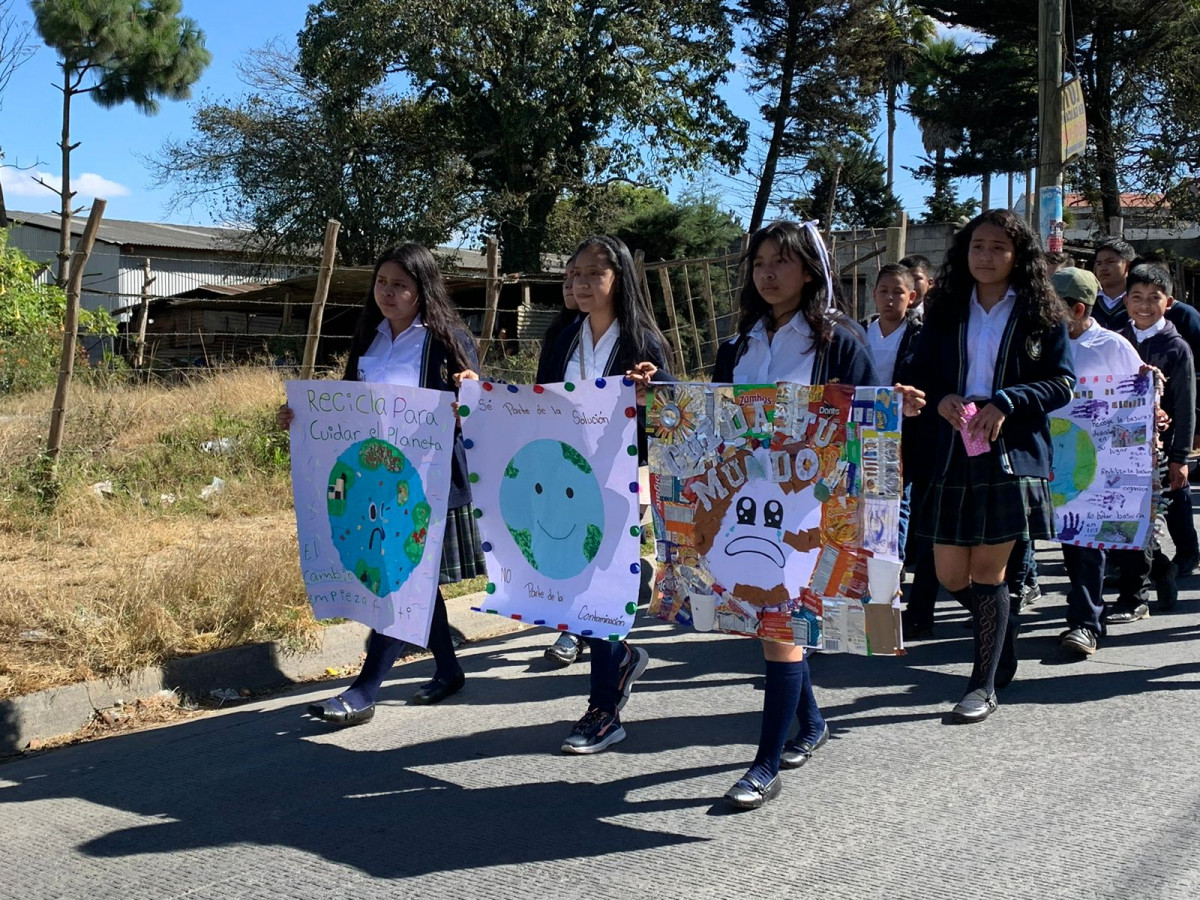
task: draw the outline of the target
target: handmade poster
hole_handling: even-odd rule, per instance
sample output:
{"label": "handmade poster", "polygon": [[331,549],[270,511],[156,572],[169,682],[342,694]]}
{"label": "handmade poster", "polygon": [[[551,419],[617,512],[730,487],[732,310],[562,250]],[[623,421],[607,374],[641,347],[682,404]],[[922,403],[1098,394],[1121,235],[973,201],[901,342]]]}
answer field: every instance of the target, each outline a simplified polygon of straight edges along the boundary
{"label": "handmade poster", "polygon": [[455,424],[452,394],[418,388],[344,381],[294,381],[287,384],[287,400],[295,415],[291,428],[291,464],[301,566],[310,602],[317,619],[341,617],[358,621],[388,635],[426,646],[439,576],[449,488]]}
{"label": "handmade poster", "polygon": [[1050,415],[1053,456],[1050,489],[1055,508],[1057,541],[1102,549],[1139,549],[1145,546],[1153,518],[1155,452],[1154,447],[1154,419],[1156,403],[1156,385],[1152,374],[1086,373],[1077,379],[1072,403]]}
{"label": "handmade poster", "polygon": [[900,398],[889,388],[782,384],[737,386],[682,383],[655,387],[648,407],[649,463],[659,569],[652,613],[667,622],[864,655],[902,652],[899,613]]}
{"label": "handmade poster", "polygon": [[623,378],[600,378],[588,382],[525,386],[467,380],[460,389],[459,408],[476,513],[488,567],[487,598],[480,610],[583,636],[621,640],[633,625],[640,583],[640,539],[638,485],[637,411],[633,383]]}

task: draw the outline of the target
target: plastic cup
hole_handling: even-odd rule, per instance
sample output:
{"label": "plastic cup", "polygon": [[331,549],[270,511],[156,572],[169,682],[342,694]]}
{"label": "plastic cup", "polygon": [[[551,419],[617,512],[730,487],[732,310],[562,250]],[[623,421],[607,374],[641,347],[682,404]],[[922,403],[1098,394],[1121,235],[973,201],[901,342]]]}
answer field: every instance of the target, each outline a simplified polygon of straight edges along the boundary
{"label": "plastic cup", "polygon": [[884,602],[891,603],[900,586],[900,575],[903,564],[897,561],[875,558],[868,558],[867,563],[868,589],[872,602],[880,603]]}
{"label": "plastic cup", "polygon": [[719,600],[714,594],[700,594],[694,593],[689,596],[694,628],[699,631],[711,631],[715,628],[716,618],[716,609]]}

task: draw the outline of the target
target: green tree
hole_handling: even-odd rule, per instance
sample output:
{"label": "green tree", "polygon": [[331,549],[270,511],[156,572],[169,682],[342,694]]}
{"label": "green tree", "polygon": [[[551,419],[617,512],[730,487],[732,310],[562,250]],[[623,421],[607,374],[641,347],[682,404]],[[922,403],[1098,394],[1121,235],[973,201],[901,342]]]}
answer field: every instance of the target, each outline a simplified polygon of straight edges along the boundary
{"label": "green tree", "polygon": [[444,241],[475,212],[475,200],[466,163],[442,142],[438,109],[430,103],[374,90],[356,97],[334,96],[327,86],[298,75],[296,54],[273,44],[250,54],[238,71],[250,93],[242,99],[205,104],[194,111],[194,136],[165,144],[156,159],[147,160],[159,183],[175,185],[175,202],[184,206],[203,201],[218,220],[248,225],[246,249],[267,256],[309,256],[329,217],[341,222],[338,247],[344,265],[371,265],[385,248],[406,239],[433,245]]}
{"label": "green tree", "polygon": [[[1122,191],[1158,192],[1183,199],[1187,178],[1200,164],[1200,6],[1192,0],[1094,0],[1071,8],[1070,32],[1076,37],[1074,46],[1068,48],[1067,72],[1078,71],[1088,118],[1088,145],[1084,157],[1069,170],[1069,179],[1100,214],[1100,226],[1106,229],[1109,218],[1120,215]],[[1000,5],[991,0],[928,0],[919,4],[929,14],[948,25],[966,27],[1025,50],[1033,73],[1032,51],[1037,45],[1037,3],[1033,0],[1014,0]],[[981,105],[1002,110],[1002,104],[989,102]]]}
{"label": "green tree", "polygon": [[547,222],[557,199],[587,183],[665,175],[715,159],[730,166],[743,152],[745,128],[716,93],[730,68],[731,28],[720,0],[655,0],[618,7],[545,0],[493,4],[455,0],[324,0],[312,7],[300,39],[302,74],[352,98],[398,75],[436,109],[436,127],[449,138],[470,167],[471,180],[478,191],[487,225],[499,233],[505,271],[537,271],[548,239]]}
{"label": "green tree", "polygon": [[158,112],[159,98],[184,99],[212,58],[193,19],[181,16],[181,0],[30,0],[37,30],[44,42],[58,53],[61,72],[62,112],[61,152],[62,172],[60,189],[61,213],[58,284],[66,284],[70,257],[70,225],[73,193],[70,187],[70,154],[78,144],[71,144],[70,115],[72,98],[85,93],[105,109],[130,101],[145,115]]}
{"label": "green tree", "polygon": [[876,28],[883,46],[884,55],[882,80],[885,98],[887,139],[886,158],[886,187],[890,191],[894,184],[894,139],[896,128],[896,114],[902,89],[907,85],[909,76],[923,49],[936,35],[935,22],[910,3],[900,0],[882,0],[876,15]]}
{"label": "green tree", "polygon": [[933,207],[942,207],[948,199],[953,200],[952,172],[947,163],[948,154],[957,152],[965,140],[965,132],[955,113],[955,88],[967,56],[965,48],[952,38],[941,38],[928,42],[913,68],[910,79],[911,90],[909,107],[921,130],[923,146],[930,159],[915,171],[918,176],[928,178],[933,182],[934,193],[929,202],[930,221],[939,221]]}
{"label": "green tree", "polygon": [[749,76],[753,87],[770,98],[761,107],[762,118],[771,126],[749,226],[751,233],[761,226],[779,177],[781,162],[790,158],[801,160],[797,175],[813,151],[826,143],[868,133],[876,115],[871,100],[879,89],[883,56],[874,27],[876,0],[841,0],[833,3],[810,0],[739,0],[736,16],[750,37],[743,49],[750,62]]}
{"label": "green tree", "polygon": [[886,183],[886,165],[873,145],[861,140],[845,144],[831,144],[816,151],[808,164],[813,183],[807,196],[784,203],[799,215],[828,222],[830,228],[860,228],[885,227],[893,223],[900,203]]}
{"label": "green tree", "polygon": [[[8,231],[0,229],[0,394],[17,393],[53,385],[58,368],[66,306],[66,296],[60,287],[40,281],[42,267],[19,250],[7,246]],[[106,310],[80,310],[79,329],[81,333],[110,336],[116,334],[116,325]]]}
{"label": "green tree", "polygon": [[621,238],[633,251],[642,250],[649,261],[711,256],[727,253],[744,232],[741,225],[731,212],[722,209],[718,201],[701,190],[686,191],[676,203],[657,188],[619,184],[602,186],[563,198],[556,206],[550,219],[553,238],[549,248],[557,252],[569,253],[588,235],[605,232]]}

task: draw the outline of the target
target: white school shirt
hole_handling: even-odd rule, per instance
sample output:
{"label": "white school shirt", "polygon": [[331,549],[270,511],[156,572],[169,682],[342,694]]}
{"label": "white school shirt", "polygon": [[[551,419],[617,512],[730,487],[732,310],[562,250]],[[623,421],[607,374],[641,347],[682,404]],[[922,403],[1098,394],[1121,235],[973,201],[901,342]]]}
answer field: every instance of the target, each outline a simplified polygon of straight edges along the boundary
{"label": "white school shirt", "polygon": [[1140,345],[1144,340],[1157,334],[1165,329],[1167,322],[1165,317],[1158,320],[1155,324],[1144,330],[1137,328],[1132,322],[1130,318],[1130,323],[1136,338],[1137,343]]}
{"label": "white school shirt", "polygon": [[1091,325],[1078,337],[1071,340],[1070,345],[1074,361],[1074,367],[1077,378],[1105,375],[1124,375],[1138,373],[1143,362],[1132,344],[1119,333],[1104,328],[1093,319]]}
{"label": "white school shirt", "polygon": [[894,372],[900,347],[908,324],[902,321],[891,335],[884,336],[878,318],[868,326],[867,333],[868,346],[873,358],[875,371],[888,384],[894,383]]}
{"label": "white school shirt", "polygon": [[603,377],[606,373],[611,358],[615,351],[620,333],[619,323],[615,319],[596,343],[593,338],[589,315],[584,318],[579,329],[576,350],[569,355],[564,373],[564,381],[575,382]]}
{"label": "white school shirt", "polygon": [[746,349],[734,365],[733,382],[741,384],[769,384],[780,381],[811,385],[813,367],[816,356],[816,345],[811,327],[801,314],[797,313],[775,333],[773,340],[768,342],[765,319],[760,319],[747,334]]}
{"label": "white school shirt", "polygon": [[416,386],[420,385],[422,359],[428,332],[418,314],[409,327],[392,339],[390,322],[386,318],[378,325],[376,335],[368,349],[358,360],[358,379],[364,382]]}
{"label": "white school shirt", "polygon": [[967,330],[967,373],[964,397],[969,398],[989,398],[993,395],[995,370],[1003,334],[1015,307],[1016,292],[1010,287],[1002,299],[989,312],[985,312],[978,300],[976,289],[972,290]]}

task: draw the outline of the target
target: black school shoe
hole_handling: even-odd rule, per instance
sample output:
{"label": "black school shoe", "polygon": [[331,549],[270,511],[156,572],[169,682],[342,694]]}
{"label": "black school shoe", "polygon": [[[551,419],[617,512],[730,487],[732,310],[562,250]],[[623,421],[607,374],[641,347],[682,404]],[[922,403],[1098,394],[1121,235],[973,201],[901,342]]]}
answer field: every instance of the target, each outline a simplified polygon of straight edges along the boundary
{"label": "black school shoe", "polygon": [[340,695],[308,706],[307,713],[313,717],[340,727],[345,727],[364,724],[372,719],[375,713],[375,705],[371,704],[365,708],[356,710]]}
{"label": "black school shoe", "polygon": [[830,733],[827,721],[823,726],[821,733],[814,741],[787,741],[781,753],[780,762],[781,768],[792,769],[799,768],[807,763],[815,751],[821,747],[828,741]]}
{"label": "black school shoe", "polygon": [[1063,649],[1087,656],[1094,654],[1098,648],[1098,640],[1096,634],[1088,628],[1082,627],[1076,627],[1063,632],[1059,638],[1059,644]]}
{"label": "black school shoe", "polygon": [[983,721],[997,709],[998,703],[995,693],[988,695],[981,689],[976,689],[968,693],[951,711],[951,716],[954,721],[961,723],[973,723]]}
{"label": "black school shoe", "polygon": [[754,777],[744,777],[726,792],[723,798],[729,805],[739,809],[756,809],[780,795],[782,788],[781,776],[777,774],[766,784],[762,784]]}
{"label": "black school shoe", "polygon": [[1150,613],[1148,604],[1144,602],[1117,601],[1104,616],[1103,620],[1105,624],[1110,625],[1128,624],[1149,617]]}
{"label": "black school shoe", "polygon": [[465,684],[465,674],[460,671],[448,681],[436,677],[419,688],[409,701],[413,705],[430,705],[438,703],[461,690]]}

